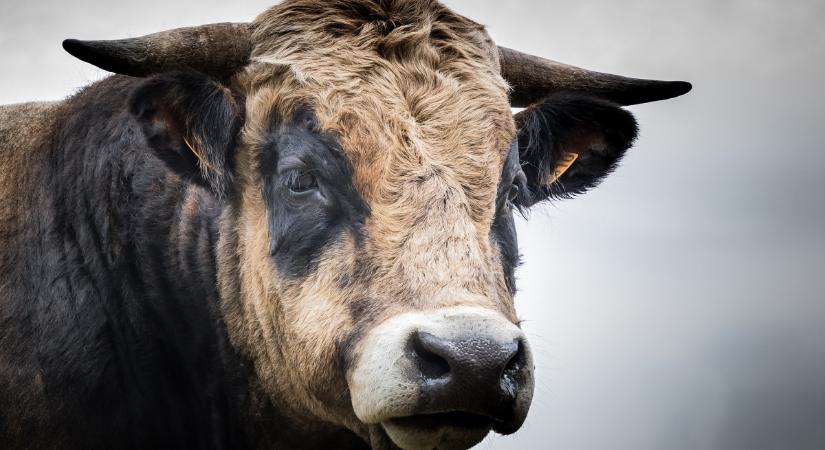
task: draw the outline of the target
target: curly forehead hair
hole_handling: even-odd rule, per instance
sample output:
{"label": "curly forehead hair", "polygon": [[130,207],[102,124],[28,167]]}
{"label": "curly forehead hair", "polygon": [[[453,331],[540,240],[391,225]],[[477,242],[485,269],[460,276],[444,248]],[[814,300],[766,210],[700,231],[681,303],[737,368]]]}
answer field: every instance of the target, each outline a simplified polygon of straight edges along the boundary
{"label": "curly forehead hair", "polygon": [[[385,1],[359,0],[336,0],[321,2],[309,0],[288,0],[264,12],[254,21],[252,61],[265,64],[261,71],[253,67],[250,74],[253,78],[268,79],[274,74],[272,66],[279,66],[280,87],[259,105],[279,105],[281,115],[288,115],[284,106],[308,102],[317,109],[320,127],[338,134],[354,168],[356,183],[367,198],[376,191],[391,188],[383,175],[390,175],[399,182],[399,172],[419,172],[428,167],[461,166],[463,174],[480,179],[494,178],[487,168],[497,168],[515,132],[507,98],[508,86],[500,74],[497,48],[481,25],[453,12],[438,2],[429,0]],[[469,186],[476,180],[455,180]],[[483,149],[485,156],[471,155]]]}
{"label": "curly forehead hair", "polygon": [[[309,53],[326,57],[345,54],[349,51],[366,51],[373,56],[395,64],[415,65],[422,71],[448,68],[451,62],[461,61],[475,71],[483,70],[498,74],[500,68],[497,48],[483,26],[456,13],[435,0],[335,0],[320,2],[309,0],[287,0],[263,13],[255,21],[252,56],[253,60],[275,55],[294,56]],[[359,61],[360,67],[366,69],[375,63],[371,58]]]}

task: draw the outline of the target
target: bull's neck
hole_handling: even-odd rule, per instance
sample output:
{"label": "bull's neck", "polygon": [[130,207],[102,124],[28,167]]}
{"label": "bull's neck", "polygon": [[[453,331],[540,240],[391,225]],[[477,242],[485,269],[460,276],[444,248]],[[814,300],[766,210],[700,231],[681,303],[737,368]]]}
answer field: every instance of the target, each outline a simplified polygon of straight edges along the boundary
{"label": "bull's neck", "polygon": [[[172,172],[148,147],[128,109],[126,100],[139,80],[125,77],[113,77],[91,86],[64,104],[50,146],[48,175],[41,188],[44,208],[42,252],[44,264],[49,264],[55,273],[68,272],[83,286],[63,295],[75,296],[78,306],[104,316],[115,330],[128,330],[128,337],[136,342],[114,342],[126,365],[132,364],[130,358],[156,357],[159,363],[203,368],[214,376],[220,365],[233,364],[234,354],[221,327],[216,274],[216,247],[218,239],[218,218],[223,208],[222,203],[202,188]],[[195,379],[207,376],[187,373]]]}
{"label": "bull's neck", "polygon": [[[105,343],[91,341],[87,347],[107,349],[101,360],[115,362],[97,384],[119,386],[118,389],[152,392],[152,404],[140,406],[168,418],[168,423],[192,423],[191,439],[223,437],[230,448],[248,448],[252,437],[249,405],[256,402],[251,372],[230,343],[222,318],[217,279],[218,223],[226,204],[205,189],[174,173],[147,145],[134,118],[128,112],[127,99],[140,80],[124,77],[111,77],[88,88],[64,104],[48,149],[50,162],[41,192],[43,207],[39,251],[34,253],[50,268],[44,273],[60,273],[74,283],[71,290],[56,292],[45,282],[43,294],[76,309],[70,317],[91,317],[108,332],[99,334]],[[179,447],[198,447],[188,442]]]}
{"label": "bull's neck", "polygon": [[90,276],[104,276],[112,280],[96,280],[98,284],[112,281],[117,295],[133,295],[147,302],[162,301],[165,305],[198,310],[209,304],[217,305],[215,257],[217,238],[217,220],[223,205],[206,191],[172,172],[147,146],[134,120],[128,112],[125,99],[136,82],[115,76],[91,87],[68,101],[64,108],[61,126],[54,137],[52,159],[54,163],[46,195],[54,200],[56,234],[79,254],[88,267]]}

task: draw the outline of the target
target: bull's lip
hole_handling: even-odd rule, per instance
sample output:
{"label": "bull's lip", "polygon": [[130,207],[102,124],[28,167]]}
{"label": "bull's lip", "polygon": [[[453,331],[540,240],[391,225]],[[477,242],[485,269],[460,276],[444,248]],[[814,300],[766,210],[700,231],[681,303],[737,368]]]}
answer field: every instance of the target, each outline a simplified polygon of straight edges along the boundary
{"label": "bull's lip", "polygon": [[493,428],[495,421],[486,416],[463,412],[446,412],[422,414],[394,418],[381,422],[382,427],[390,439],[400,448],[406,450],[465,450],[474,446],[483,440]]}
{"label": "bull's lip", "polygon": [[390,419],[388,422],[394,425],[406,428],[413,428],[421,430],[435,430],[446,427],[453,427],[463,429],[478,429],[485,428],[489,430],[493,427],[494,422],[491,418],[481,415],[471,413],[456,411],[453,412],[422,414]]}

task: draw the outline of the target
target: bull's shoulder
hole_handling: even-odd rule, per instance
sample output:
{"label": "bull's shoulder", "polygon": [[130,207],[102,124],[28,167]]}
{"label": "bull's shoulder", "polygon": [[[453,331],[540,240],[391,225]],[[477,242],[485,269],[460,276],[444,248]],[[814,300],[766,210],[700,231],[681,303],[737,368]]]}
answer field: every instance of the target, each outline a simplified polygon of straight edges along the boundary
{"label": "bull's shoulder", "polygon": [[0,198],[8,193],[9,184],[24,174],[32,164],[43,156],[40,148],[47,137],[53,129],[56,117],[62,102],[32,102],[9,105],[0,105],[0,173],[4,174],[0,182]]}
{"label": "bull's shoulder", "polygon": [[30,102],[10,105],[0,105],[0,159],[9,156],[9,152],[18,149],[23,149],[37,141],[51,130],[57,112],[62,102]]}
{"label": "bull's shoulder", "polygon": [[26,184],[37,178],[36,174],[45,158],[43,146],[53,129],[61,103],[57,102],[35,102],[9,105],[0,105],[0,175],[0,226],[0,238],[7,238],[6,234],[10,234],[15,222],[19,222],[21,210],[24,210],[24,194],[31,188]]}

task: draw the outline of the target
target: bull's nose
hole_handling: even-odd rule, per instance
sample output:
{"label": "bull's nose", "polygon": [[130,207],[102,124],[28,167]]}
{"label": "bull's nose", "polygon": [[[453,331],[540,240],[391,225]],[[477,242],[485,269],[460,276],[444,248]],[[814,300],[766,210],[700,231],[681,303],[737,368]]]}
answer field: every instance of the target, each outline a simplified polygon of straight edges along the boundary
{"label": "bull's nose", "polygon": [[528,362],[522,339],[512,339],[503,342],[490,337],[476,336],[444,338],[425,331],[417,331],[409,338],[412,356],[419,372],[424,410],[435,412],[466,412],[487,417],[495,422],[508,422],[519,388],[519,374]]}
{"label": "bull's nose", "polygon": [[380,424],[380,431],[388,436],[395,446],[409,450],[463,450],[479,443],[491,430],[505,435],[517,431],[527,417],[533,394],[533,365],[529,345],[523,332],[518,326],[498,312],[479,307],[458,306],[429,311],[404,313],[386,320],[367,333],[359,344],[347,379],[355,414],[361,422],[370,425]]}

